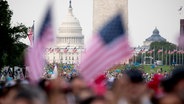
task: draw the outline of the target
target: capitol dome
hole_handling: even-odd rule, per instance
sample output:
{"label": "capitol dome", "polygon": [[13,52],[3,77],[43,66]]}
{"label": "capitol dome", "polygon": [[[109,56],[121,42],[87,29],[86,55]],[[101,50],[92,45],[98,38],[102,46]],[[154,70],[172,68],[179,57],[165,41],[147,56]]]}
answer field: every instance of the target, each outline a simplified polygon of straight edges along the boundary
{"label": "capitol dome", "polygon": [[159,42],[166,41],[166,39],[160,36],[159,31],[156,27],[153,31],[153,33],[150,37],[146,39],[146,41]]}
{"label": "capitol dome", "polygon": [[143,47],[148,48],[149,48],[150,44],[153,42],[166,42],[166,39],[161,36],[158,29],[156,27],[153,31],[153,34],[148,38],[144,41],[144,43]]}
{"label": "capitol dome", "polygon": [[69,2],[69,6],[68,11],[65,17],[62,21],[61,25],[59,26],[59,30],[57,35],[56,38],[56,42],[54,46],[55,47],[49,48],[47,52],[46,59],[47,59],[49,63],[58,63],[75,64],[80,63],[80,59],[82,52],[83,54],[84,48],[84,35],[82,35],[82,28],[78,19],[74,16],[72,11],[73,9],[71,5],[71,0]]}
{"label": "capitol dome", "polygon": [[73,9],[71,5],[71,1],[70,0],[69,5],[68,11],[65,17],[62,21],[61,26],[59,28],[59,34],[57,36],[57,46],[60,47],[69,47],[67,46],[74,47],[83,47],[84,45],[84,36],[82,34],[82,28],[78,19],[74,16],[72,11]]}

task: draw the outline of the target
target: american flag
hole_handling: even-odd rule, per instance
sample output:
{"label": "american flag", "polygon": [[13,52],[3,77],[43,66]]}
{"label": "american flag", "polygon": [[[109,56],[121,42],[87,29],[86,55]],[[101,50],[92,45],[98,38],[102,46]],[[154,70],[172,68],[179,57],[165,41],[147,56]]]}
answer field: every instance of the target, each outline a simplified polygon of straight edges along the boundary
{"label": "american flag", "polygon": [[172,50],[170,54],[174,54],[175,52],[175,50],[173,50],[173,52]]}
{"label": "american flag", "polygon": [[55,52],[58,53],[60,52],[60,48],[55,48]]}
{"label": "american flag", "polygon": [[34,35],[34,21],[33,24],[31,28],[29,29],[28,33],[28,37],[30,42],[30,46],[33,46],[33,43],[34,39],[33,41]]}
{"label": "american flag", "polygon": [[150,54],[152,54],[154,50],[154,49],[147,52]]}
{"label": "american flag", "polygon": [[120,14],[118,14],[109,21],[98,33],[93,35],[92,41],[86,49],[86,51],[82,56],[81,61],[79,67],[79,71],[86,81],[88,81],[92,82],[96,76],[111,67],[116,63],[119,63],[120,61],[124,61],[131,56],[132,52],[131,48],[130,48],[126,32],[122,23],[123,22]]}
{"label": "american flag", "polygon": [[73,53],[76,53],[77,52],[77,48],[76,47],[73,49]]}
{"label": "american flag", "polygon": [[47,48],[46,51],[48,54],[50,52],[51,48]]}
{"label": "american flag", "polygon": [[52,48],[51,48],[47,49],[48,54],[49,53],[51,53],[55,50]]}
{"label": "american flag", "polygon": [[171,51],[169,49],[168,54],[171,54]]}
{"label": "american flag", "polygon": [[175,49],[174,48],[173,53],[177,52],[177,49]]}
{"label": "american flag", "polygon": [[163,49],[160,49],[159,48],[158,53],[163,52]]}
{"label": "american flag", "polygon": [[67,47],[64,49],[64,53],[67,53],[68,52],[68,48]]}
{"label": "american flag", "polygon": [[38,37],[35,42],[35,43],[32,48],[28,48],[27,56],[26,59],[26,63],[29,67],[29,71],[28,69],[29,74],[29,78],[31,82],[31,83],[36,84],[38,82],[42,75],[44,70],[45,62],[45,52],[47,47],[49,43],[53,42],[54,38],[53,28],[52,24],[51,11],[51,7],[50,5],[46,13],[43,23],[41,27],[40,32],[38,35]]}
{"label": "american flag", "polygon": [[145,52],[145,47],[144,49],[142,49],[138,52],[141,54]]}

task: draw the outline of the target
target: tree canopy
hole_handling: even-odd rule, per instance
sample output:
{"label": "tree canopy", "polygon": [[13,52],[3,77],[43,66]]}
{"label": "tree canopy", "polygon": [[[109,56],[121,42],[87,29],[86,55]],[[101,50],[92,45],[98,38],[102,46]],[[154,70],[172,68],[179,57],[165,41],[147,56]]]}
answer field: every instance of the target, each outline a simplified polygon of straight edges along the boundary
{"label": "tree canopy", "polygon": [[13,14],[13,13],[10,9],[7,1],[1,0],[0,1],[0,68],[1,68],[6,65],[14,66],[15,65],[22,66],[23,64],[23,58],[24,49],[28,46],[23,43],[19,41],[22,38],[26,38],[27,36],[27,27],[21,23],[16,25],[17,26],[12,26],[11,22],[11,18]]}
{"label": "tree canopy", "polygon": [[176,49],[177,46],[175,44],[168,42],[152,42],[150,46],[150,50],[154,49],[156,52],[160,49],[167,50],[171,50],[171,51],[175,49]]}

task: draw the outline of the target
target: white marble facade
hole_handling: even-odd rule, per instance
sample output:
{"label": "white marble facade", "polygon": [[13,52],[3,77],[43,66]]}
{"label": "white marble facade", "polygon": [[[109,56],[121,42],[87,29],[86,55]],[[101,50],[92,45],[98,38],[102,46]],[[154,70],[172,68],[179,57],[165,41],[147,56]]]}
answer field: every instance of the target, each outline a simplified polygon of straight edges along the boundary
{"label": "white marble facade", "polygon": [[78,64],[80,61],[81,54],[84,50],[84,36],[82,34],[82,28],[81,28],[79,20],[74,16],[72,11],[73,9],[71,5],[71,0],[69,6],[67,15],[65,17],[62,22],[60,28],[59,26],[59,31],[56,37],[56,45],[55,43],[54,47],[48,48],[47,51],[46,58],[49,63],[61,63],[74,64]]}

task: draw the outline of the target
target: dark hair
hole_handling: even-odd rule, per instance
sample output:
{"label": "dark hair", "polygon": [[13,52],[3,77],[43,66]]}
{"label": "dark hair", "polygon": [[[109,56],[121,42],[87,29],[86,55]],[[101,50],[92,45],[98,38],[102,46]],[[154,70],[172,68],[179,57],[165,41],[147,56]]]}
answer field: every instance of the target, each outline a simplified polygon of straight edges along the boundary
{"label": "dark hair", "polygon": [[97,100],[100,100],[105,101],[105,98],[102,96],[92,96],[94,97],[90,97],[78,103],[81,104],[90,104]]}
{"label": "dark hair", "polygon": [[175,84],[176,84],[183,79],[184,79],[184,66],[179,66],[175,67],[176,68],[172,71],[171,75],[171,78],[174,83]]}
{"label": "dark hair", "polygon": [[122,73],[126,75],[127,75],[132,83],[139,83],[144,81],[143,75],[142,71],[136,69],[132,69],[130,70],[126,70]]}
{"label": "dark hair", "polygon": [[164,78],[166,79],[162,80],[161,85],[164,89],[165,92],[171,92],[175,86],[175,84],[176,86],[178,82],[184,79],[184,66],[178,66],[174,68],[174,69],[168,77],[169,78]]}
{"label": "dark hair", "polygon": [[25,100],[30,104],[35,104],[33,103],[35,100],[39,100],[43,103],[41,104],[46,104],[46,96],[44,92],[42,90],[37,87],[29,85],[23,85],[18,88],[22,90],[19,90],[17,94],[14,99],[16,100],[20,99],[24,99]]}
{"label": "dark hair", "polygon": [[80,76],[72,76],[69,81],[71,83],[76,79],[82,79],[82,77]]}
{"label": "dark hair", "polygon": [[170,93],[168,92],[171,92],[173,89],[173,83],[170,79],[166,78],[162,80],[161,81],[161,85],[163,88],[164,92]]}

